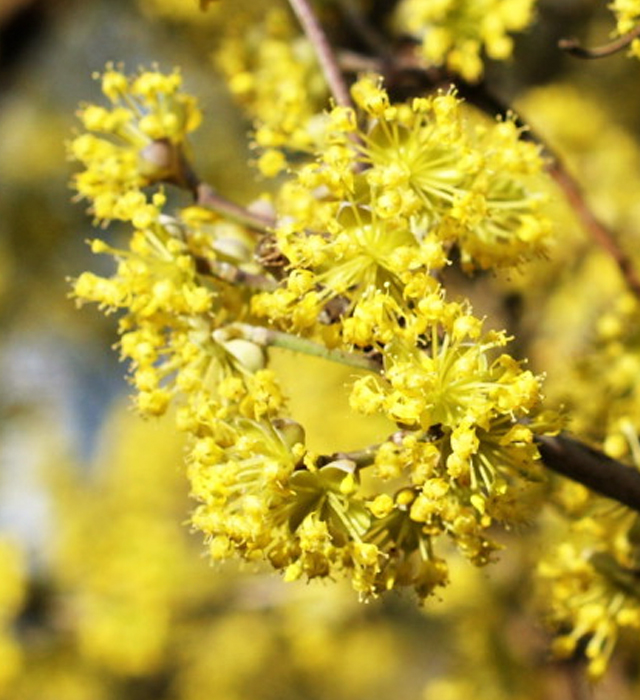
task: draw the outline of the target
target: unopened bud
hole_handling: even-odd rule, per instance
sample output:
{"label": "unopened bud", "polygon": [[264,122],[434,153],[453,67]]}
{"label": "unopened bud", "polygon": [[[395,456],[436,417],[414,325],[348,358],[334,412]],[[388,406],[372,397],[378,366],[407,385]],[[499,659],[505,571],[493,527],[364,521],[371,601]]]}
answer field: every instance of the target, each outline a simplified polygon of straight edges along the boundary
{"label": "unopened bud", "polygon": [[248,340],[236,338],[228,341],[224,343],[225,350],[230,354],[246,369],[253,373],[265,368],[266,363],[266,356],[263,348]]}
{"label": "unopened bud", "polygon": [[291,419],[287,418],[278,418],[273,421],[273,425],[284,441],[290,448],[297,444],[305,444],[305,440],[306,438],[303,426]]}
{"label": "unopened bud", "polygon": [[159,139],[153,141],[139,152],[139,172],[152,183],[164,181],[167,182],[174,182],[182,180],[181,163],[181,156],[178,147],[166,139]]}

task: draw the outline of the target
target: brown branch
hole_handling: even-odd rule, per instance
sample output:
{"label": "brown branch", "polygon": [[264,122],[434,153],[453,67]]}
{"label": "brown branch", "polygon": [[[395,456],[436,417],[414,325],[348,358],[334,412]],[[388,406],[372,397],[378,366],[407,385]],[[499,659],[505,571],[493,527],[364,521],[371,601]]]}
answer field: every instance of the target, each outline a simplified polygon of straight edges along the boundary
{"label": "brown branch", "polygon": [[196,204],[220,213],[224,217],[255,231],[265,234],[270,233],[275,225],[275,220],[271,217],[252,211],[233,202],[221,196],[209,185],[203,182],[199,182],[194,191]]}
{"label": "brown branch", "polygon": [[573,56],[583,59],[597,59],[610,56],[619,52],[630,45],[635,40],[640,38],[640,23],[632,30],[613,41],[602,46],[590,49],[581,46],[579,41],[574,38],[564,39],[560,40],[558,44],[559,48]]}
{"label": "brown branch", "polygon": [[299,20],[307,37],[314,48],[322,71],[336,104],[345,107],[351,107],[352,103],[346,83],[331,47],[323,30],[307,0],[289,0],[289,4]]}
{"label": "brown branch", "polygon": [[583,485],[606,497],[617,501],[640,513],[640,471],[619,462],[575,439],[564,434],[556,436],[537,436],[536,441],[543,464],[551,470]]}
{"label": "brown branch", "polygon": [[[565,434],[554,436],[536,436],[535,440],[543,463],[546,468],[585,486],[601,495],[619,502],[640,513],[640,471],[619,462],[575,439]],[[323,465],[339,459],[346,459],[355,463],[357,469],[365,468],[374,462],[376,453],[381,445],[375,444],[364,449],[351,452],[339,452],[320,457],[319,464]],[[400,431],[387,438],[394,442],[401,441],[404,433]]]}
{"label": "brown branch", "polygon": [[[620,247],[613,232],[602,222],[598,219],[587,203],[579,185],[564,167],[557,156],[553,155],[547,167],[548,172],[562,190],[568,203],[577,215],[583,226],[589,233],[595,242],[599,245],[612,257],[628,287],[636,297],[640,299],[640,279],[631,259]],[[547,146],[545,151],[550,152]]]}
{"label": "brown branch", "polygon": [[180,145],[174,144],[167,139],[158,139],[149,144],[140,154],[146,165],[154,174],[153,182],[161,182],[171,184],[191,192],[197,204],[217,212],[226,218],[263,234],[269,233],[275,225],[275,219],[269,216],[254,212],[231,201],[219,194],[209,185],[201,180],[186,157]]}

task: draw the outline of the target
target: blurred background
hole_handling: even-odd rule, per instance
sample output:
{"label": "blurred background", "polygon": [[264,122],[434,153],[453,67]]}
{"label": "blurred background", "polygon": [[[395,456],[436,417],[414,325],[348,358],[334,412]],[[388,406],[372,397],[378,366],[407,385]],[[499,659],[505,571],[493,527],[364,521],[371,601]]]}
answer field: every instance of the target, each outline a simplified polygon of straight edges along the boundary
{"label": "blurred background", "polygon": [[[284,584],[276,575],[229,566],[214,570],[204,561],[201,541],[184,526],[190,506],[181,467],[183,445],[163,422],[141,422],[130,409],[124,371],[113,348],[116,323],[88,306],[78,310],[69,296],[69,278],[107,264],[92,255],[84,242],[95,234],[83,203],[73,203],[65,144],[77,127],[74,113],[79,103],[101,100],[93,74],[111,60],[133,71],[139,66],[181,67],[187,91],[198,96],[206,117],[194,140],[199,171],[227,196],[247,203],[264,186],[248,167],[248,121],[236,108],[210,60],[225,25],[219,14],[200,15],[195,0],[0,0],[0,698],[10,700],[244,700],[420,698],[437,700],[636,697],[638,668],[623,656],[606,681],[589,697],[578,663],[550,661],[547,635],[534,613],[531,573],[540,547],[535,529],[517,534],[507,556],[488,573],[462,564],[444,598],[420,610],[412,599],[398,596],[364,605],[340,584]],[[586,64],[558,52],[557,39],[575,35],[591,46],[606,42],[614,23],[603,2],[592,0],[545,0],[533,29],[517,39],[515,60],[488,68],[488,79],[500,95],[516,104],[566,155],[601,216],[625,232],[640,223],[637,141],[640,133],[639,63],[621,56]],[[548,349],[550,337],[570,352],[580,329],[560,335],[569,293],[561,285],[566,266],[583,276],[586,289],[593,273],[614,278],[584,252],[592,246],[558,202],[566,245],[554,263],[517,279],[485,279],[476,303],[526,337],[536,336],[530,345],[534,366],[560,378],[564,367]],[[319,368],[309,361],[308,379],[289,386],[304,423],[322,415],[318,445],[335,443],[346,431],[353,441],[367,426],[345,427],[344,410],[335,405],[346,373],[322,369],[323,386],[313,384]],[[540,290],[553,277],[559,293],[552,300]],[[540,321],[541,302],[550,314]]]}

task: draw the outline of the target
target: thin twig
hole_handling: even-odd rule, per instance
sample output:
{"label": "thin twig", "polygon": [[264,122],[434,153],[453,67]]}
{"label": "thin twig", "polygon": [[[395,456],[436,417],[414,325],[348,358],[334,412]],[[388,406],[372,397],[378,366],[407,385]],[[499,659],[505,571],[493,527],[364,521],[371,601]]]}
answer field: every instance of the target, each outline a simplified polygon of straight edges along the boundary
{"label": "thin twig", "polygon": [[337,105],[345,107],[352,107],[352,103],[347,86],[339,66],[325,34],[307,0],[289,0],[289,4],[299,20],[307,37],[314,48],[322,71],[330,90]]}
{"label": "thin twig", "polygon": [[349,452],[337,452],[330,455],[320,456],[318,460],[318,466],[323,466],[332,462],[346,460],[353,463],[355,471],[366,468],[374,464],[376,455],[381,445],[376,444],[362,449]]}
{"label": "thin twig", "polygon": [[545,466],[555,472],[582,484],[602,495],[615,500],[640,513],[640,471],[621,463],[565,434],[554,436],[537,436],[536,441],[540,455]]}
{"label": "thin twig", "polygon": [[636,297],[640,299],[640,279],[631,259],[622,249],[619,245],[614,234],[603,222],[598,219],[586,201],[581,188],[577,182],[564,167],[558,157],[554,155],[547,167],[548,172],[562,190],[567,201],[595,242],[603,248],[612,258],[615,262],[628,287]]}
{"label": "thin twig", "polygon": [[559,40],[558,47],[571,55],[583,59],[597,59],[610,56],[619,52],[630,45],[635,40],[640,38],[640,23],[631,30],[610,43],[591,49],[582,47],[577,39],[573,38]]}
{"label": "thin twig", "polygon": [[197,204],[217,212],[226,218],[261,233],[269,233],[275,225],[275,220],[271,217],[254,212],[231,201],[220,195],[209,185],[200,179],[189,160],[185,156],[182,148],[166,139],[154,140],[141,154],[145,160],[163,171],[162,181],[186,189],[191,192]]}
{"label": "thin twig", "polygon": [[183,185],[191,191],[197,204],[203,207],[208,208],[237,223],[262,234],[268,234],[273,229],[276,219],[256,213],[229,200],[219,194],[207,183],[201,180],[188,160],[181,153],[180,166],[180,177]]}
{"label": "thin twig", "polygon": [[361,355],[341,350],[327,348],[326,346],[311,340],[294,335],[259,326],[254,326],[242,323],[234,323],[223,329],[225,333],[244,338],[264,347],[278,347],[308,355],[317,357],[355,368],[379,373],[381,369],[381,364],[378,360]]}
{"label": "thin twig", "polygon": [[219,194],[209,185],[203,182],[199,182],[195,190],[195,195],[196,203],[201,206],[212,210],[235,222],[255,231],[265,234],[269,233],[275,225],[275,219],[252,211],[233,202],[223,197]]}

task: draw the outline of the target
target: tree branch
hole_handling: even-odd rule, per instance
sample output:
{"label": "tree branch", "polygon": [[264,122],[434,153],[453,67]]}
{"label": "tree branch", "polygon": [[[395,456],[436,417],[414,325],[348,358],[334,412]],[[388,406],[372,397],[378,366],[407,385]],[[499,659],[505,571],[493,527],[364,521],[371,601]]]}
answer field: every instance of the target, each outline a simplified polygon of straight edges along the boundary
{"label": "tree branch", "polygon": [[254,212],[231,201],[218,194],[211,186],[201,180],[186,157],[181,147],[165,139],[159,139],[154,141],[142,151],[141,156],[148,163],[158,168],[162,175],[159,181],[180,187],[191,192],[197,204],[217,212],[226,218],[258,232],[265,234],[271,231],[275,225],[275,218]]}
{"label": "tree branch", "polygon": [[289,0],[289,4],[299,20],[307,37],[313,46],[315,50],[321,69],[337,105],[345,107],[352,107],[352,103],[347,86],[339,66],[324,32],[307,0]]}
{"label": "tree branch", "polygon": [[540,455],[545,466],[553,471],[581,484],[595,491],[601,495],[617,501],[640,513],[640,471],[619,462],[575,439],[564,434],[556,436],[537,436],[536,441]]}
{"label": "tree branch", "polygon": [[203,182],[198,182],[195,189],[195,196],[196,204],[214,211],[228,219],[260,233],[265,234],[270,233],[275,224],[275,219],[252,211],[233,202],[223,197],[219,194],[209,185]]}
{"label": "tree branch", "polygon": [[629,46],[632,42],[640,37],[640,23],[632,30],[613,41],[607,44],[591,49],[582,47],[576,38],[562,39],[558,44],[559,48],[565,51],[571,55],[583,59],[597,59],[610,56],[620,51]]}
{"label": "tree branch", "polygon": [[[599,245],[609,254],[616,264],[629,289],[640,300],[640,278],[630,258],[619,245],[613,232],[603,223],[596,216],[587,203],[580,186],[564,167],[558,156],[554,154],[547,168],[548,172],[562,190],[568,203],[572,208],[580,220],[584,229],[588,231],[594,241]],[[547,153],[551,153],[546,146]]]}

